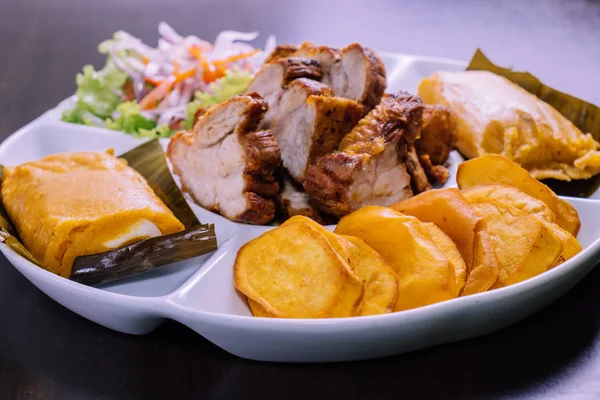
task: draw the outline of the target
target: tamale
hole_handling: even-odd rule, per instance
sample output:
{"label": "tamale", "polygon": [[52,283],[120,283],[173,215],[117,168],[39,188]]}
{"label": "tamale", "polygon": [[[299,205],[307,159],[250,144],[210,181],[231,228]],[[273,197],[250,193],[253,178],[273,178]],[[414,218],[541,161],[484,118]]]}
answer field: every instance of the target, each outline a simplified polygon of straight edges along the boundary
{"label": "tamale", "polygon": [[154,193],[144,179],[124,161],[107,152],[78,152],[51,155],[37,161],[27,162],[17,166],[5,168],[2,190],[4,205],[23,242],[36,259],[48,270],[62,276],[70,276],[72,263],[77,256],[98,253],[129,244],[140,239],[178,232],[184,230],[184,226]]}
{"label": "tamale", "polygon": [[75,259],[72,279],[85,284],[96,284],[123,278],[213,251],[217,248],[213,225],[201,225],[187,204],[169,172],[162,146],[154,139],[117,158],[110,153],[70,153],[50,156],[12,168],[7,168],[2,184],[3,206],[0,210],[0,229],[4,243],[29,260],[62,276],[69,276]]}
{"label": "tamale", "polygon": [[462,72],[438,72],[422,80],[419,89],[419,94],[425,103],[443,105],[452,109],[457,117],[457,148],[466,157],[473,158],[488,154],[501,154],[525,168],[537,179],[555,179],[569,181],[573,179],[588,179],[600,172],[600,144],[589,134],[581,132],[576,126],[548,104],[501,76],[487,71],[466,71]]}

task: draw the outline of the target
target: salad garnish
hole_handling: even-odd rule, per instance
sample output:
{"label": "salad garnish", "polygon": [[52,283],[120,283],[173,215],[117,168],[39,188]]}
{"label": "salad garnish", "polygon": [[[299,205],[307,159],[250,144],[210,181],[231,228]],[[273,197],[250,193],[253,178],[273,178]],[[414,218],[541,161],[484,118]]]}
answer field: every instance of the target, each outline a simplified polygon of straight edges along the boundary
{"label": "salad garnish", "polygon": [[76,78],[77,87],[75,105],[63,113],[62,120],[68,122],[108,128],[141,137],[169,137],[179,129],[190,129],[199,113],[209,107],[227,100],[233,96],[244,92],[253,77],[276,44],[273,35],[269,36],[263,50],[255,48],[249,43],[258,37],[258,32],[224,31],[218,34],[213,44],[192,35],[183,37],[166,23],[161,21],[158,26],[160,37],[156,48],[146,45],[139,39],[123,31],[115,32],[113,39],[102,42],[98,47],[99,52],[108,56],[103,69],[96,70],[90,65],[86,65]]}

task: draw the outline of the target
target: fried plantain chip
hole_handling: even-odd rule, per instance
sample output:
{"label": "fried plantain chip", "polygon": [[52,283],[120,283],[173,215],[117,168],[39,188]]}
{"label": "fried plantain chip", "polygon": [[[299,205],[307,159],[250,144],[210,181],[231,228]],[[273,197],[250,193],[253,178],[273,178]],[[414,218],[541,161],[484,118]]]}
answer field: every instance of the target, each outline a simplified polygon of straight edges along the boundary
{"label": "fried plantain chip", "polygon": [[422,224],[426,229],[432,240],[437,246],[446,256],[453,265],[456,279],[456,296],[459,295],[465,285],[466,277],[466,265],[463,258],[456,245],[449,236],[444,233],[438,226],[430,222]]}
{"label": "fried plantain chip", "polygon": [[398,276],[377,253],[361,240],[355,237],[339,235],[328,230],[318,223],[311,219],[303,216],[294,216],[286,221],[282,226],[300,222],[305,223],[322,234],[328,240],[332,247],[348,264],[350,268],[365,286],[362,301],[357,315],[373,315],[392,312],[397,298],[398,286]]}
{"label": "fried plantain chip", "polygon": [[267,315],[286,318],[312,318],[345,317],[356,315],[363,295],[364,286],[322,234],[305,223],[295,223],[273,229],[265,233],[242,246],[238,252],[234,265],[234,284],[237,289],[262,307]]}
{"label": "fried plantain chip", "polygon": [[498,273],[498,267],[493,248],[490,244],[486,234],[479,234],[485,230],[485,220],[475,212],[459,190],[452,188],[448,188],[424,192],[418,195],[393,205],[392,208],[402,213],[416,217],[424,222],[431,222],[437,225],[456,245],[465,262],[467,270],[467,279],[461,295],[474,294],[488,290],[494,283]]}
{"label": "fried plantain chip", "polygon": [[576,236],[580,227],[580,221],[577,212],[573,206],[558,197],[549,187],[533,178],[528,171],[503,156],[495,154],[488,154],[459,164],[456,180],[460,189],[466,189],[476,185],[504,184],[513,186],[525,193],[545,203],[555,214],[557,225]]}
{"label": "fried plantain chip", "polygon": [[456,297],[456,279],[453,265],[439,248],[433,242],[420,221],[416,218],[404,215],[389,208],[376,206],[366,206],[341,219],[335,229],[336,233],[358,237],[377,252],[399,276],[399,285],[398,296],[394,310],[401,311],[435,303]]}
{"label": "fried plantain chip", "polygon": [[491,289],[507,286],[530,278],[548,270],[558,263],[563,250],[563,243],[553,230],[548,227],[541,219],[527,214],[513,207],[505,207],[496,203],[492,200],[487,203],[473,203],[472,207],[486,219],[486,229],[490,236],[499,264],[499,271],[498,278]]}

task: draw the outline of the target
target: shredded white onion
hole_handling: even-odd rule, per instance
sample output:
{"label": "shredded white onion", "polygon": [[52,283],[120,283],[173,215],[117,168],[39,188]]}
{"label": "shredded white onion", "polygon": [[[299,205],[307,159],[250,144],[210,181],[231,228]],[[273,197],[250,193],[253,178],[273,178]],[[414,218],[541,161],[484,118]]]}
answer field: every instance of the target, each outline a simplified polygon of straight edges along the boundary
{"label": "shredded white onion", "polygon": [[[157,121],[158,125],[168,123],[177,118],[184,120],[188,103],[193,100],[195,91],[212,92],[210,78],[207,82],[203,66],[205,62],[213,62],[226,59],[232,56],[254,52],[255,48],[247,42],[258,38],[258,32],[223,31],[217,35],[214,45],[193,35],[183,37],[165,22],[160,22],[158,26],[159,36],[157,48],[150,47],[137,38],[121,30],[115,35],[116,41],[110,52],[116,66],[127,74],[132,81],[135,98],[138,102],[151,91],[143,88],[147,82],[156,85],[165,80],[195,70],[193,76],[182,75],[167,95],[160,99],[156,108],[142,111],[144,117]],[[271,34],[266,41],[265,51],[226,63],[228,68],[236,68],[255,73],[276,45],[275,38]]]}

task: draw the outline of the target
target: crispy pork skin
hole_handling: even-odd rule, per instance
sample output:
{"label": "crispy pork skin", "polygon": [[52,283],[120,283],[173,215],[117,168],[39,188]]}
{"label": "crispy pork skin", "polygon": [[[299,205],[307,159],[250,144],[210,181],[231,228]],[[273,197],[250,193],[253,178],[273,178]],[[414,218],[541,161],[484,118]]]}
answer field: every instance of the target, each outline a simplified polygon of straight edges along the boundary
{"label": "crispy pork skin", "polygon": [[309,165],[304,188],[317,208],[326,213],[341,217],[365,205],[389,205],[412,196],[411,177],[406,166],[413,162],[410,152],[414,152],[413,144],[421,129],[423,105],[419,98],[403,91],[384,98],[381,103],[364,118],[359,123],[341,142],[338,151],[320,158],[315,164]]}
{"label": "crispy pork skin", "polygon": [[270,130],[258,130],[258,125],[268,108],[266,101],[255,95],[236,96],[225,102],[212,108],[199,118],[192,131],[177,133],[170,141],[167,152],[175,173],[180,178],[183,188],[202,207],[219,212],[230,220],[254,224],[264,224],[273,219],[275,210],[274,199],[279,189],[273,174],[281,162],[280,150]]}

